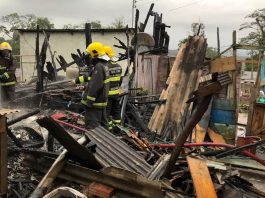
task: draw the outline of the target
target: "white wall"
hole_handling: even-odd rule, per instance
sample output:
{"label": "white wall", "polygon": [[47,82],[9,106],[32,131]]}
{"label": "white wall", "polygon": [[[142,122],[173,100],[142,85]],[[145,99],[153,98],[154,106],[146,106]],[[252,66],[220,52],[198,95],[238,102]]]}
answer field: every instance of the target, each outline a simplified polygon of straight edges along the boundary
{"label": "white wall", "polygon": [[[50,39],[49,39],[52,52],[56,51],[55,58],[59,55],[63,56],[68,63],[74,60],[71,57],[71,53],[77,54],[76,48],[84,52],[86,48],[85,43],[85,33],[81,32],[74,32],[68,31],[70,32],[51,32],[50,35]],[[37,71],[35,69],[36,64],[35,61],[35,51],[36,33],[32,32],[20,32],[20,54],[22,56],[23,80],[29,81],[30,78],[37,75]],[[92,40],[101,42],[105,45],[113,46],[115,44],[119,45],[117,40],[113,38],[116,37],[123,41],[126,45],[126,36],[124,32],[92,32]],[[40,51],[44,38],[43,34],[40,34]],[[51,58],[49,50],[47,50],[47,56],[46,61],[51,61]],[[119,52],[124,53],[124,51],[118,48],[114,48],[117,55]],[[125,68],[127,64],[127,61],[123,61],[119,63]],[[58,75],[66,75],[64,71],[60,71]],[[55,60],[57,68],[60,67],[59,63]],[[78,65],[73,65],[72,68]]]}

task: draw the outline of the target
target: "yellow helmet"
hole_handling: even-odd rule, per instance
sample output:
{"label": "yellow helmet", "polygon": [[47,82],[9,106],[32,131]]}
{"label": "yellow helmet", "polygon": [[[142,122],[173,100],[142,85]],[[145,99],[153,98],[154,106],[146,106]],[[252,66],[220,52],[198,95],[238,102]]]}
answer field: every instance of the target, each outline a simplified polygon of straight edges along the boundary
{"label": "yellow helmet", "polygon": [[113,58],[111,57],[115,56],[115,52],[113,50],[111,46],[104,46],[105,53],[110,57],[108,58]]}
{"label": "yellow helmet", "polygon": [[98,42],[93,42],[89,45],[88,46],[86,50],[90,55],[92,59],[95,58],[100,57],[106,54],[104,50],[104,47],[102,43]]}
{"label": "yellow helmet", "polygon": [[0,45],[0,50],[8,50],[12,51],[12,49],[11,45],[7,42],[2,42]]}

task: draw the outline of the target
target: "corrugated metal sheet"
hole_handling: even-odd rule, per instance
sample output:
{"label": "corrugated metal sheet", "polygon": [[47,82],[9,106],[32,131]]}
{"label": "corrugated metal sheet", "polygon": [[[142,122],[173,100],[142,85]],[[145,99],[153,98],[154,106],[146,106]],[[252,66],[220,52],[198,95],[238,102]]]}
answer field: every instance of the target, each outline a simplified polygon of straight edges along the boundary
{"label": "corrugated metal sheet", "polygon": [[108,131],[102,127],[98,127],[90,131],[86,132],[87,137],[97,145],[96,152],[96,158],[104,167],[113,166],[118,168],[122,168],[139,174],[145,176],[150,171],[152,166],[147,163],[142,156],[130,147]]}
{"label": "corrugated metal sheet", "polygon": [[16,113],[20,111],[16,109],[0,109],[0,115],[7,115],[12,113]]}

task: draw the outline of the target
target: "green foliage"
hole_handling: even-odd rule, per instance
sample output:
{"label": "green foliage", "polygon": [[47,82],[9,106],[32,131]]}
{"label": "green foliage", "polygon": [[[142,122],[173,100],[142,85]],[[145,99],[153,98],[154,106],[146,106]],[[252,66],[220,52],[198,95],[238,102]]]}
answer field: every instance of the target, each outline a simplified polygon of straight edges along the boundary
{"label": "green foliage", "polygon": [[191,29],[193,33],[194,37],[195,35],[204,36],[205,33],[204,28],[205,30],[205,25],[203,23],[199,23],[195,22],[197,23],[192,23],[191,25]]}
{"label": "green foliage", "polygon": [[[191,29],[193,36],[197,35],[202,36],[204,36],[205,33],[204,28],[205,30],[205,25],[203,23],[199,23],[195,22],[197,23],[192,23],[191,25]],[[188,38],[186,38],[181,40],[180,40],[178,44],[178,46],[179,48],[182,44],[187,42],[188,40]]]}
{"label": "green foliage", "polygon": [[41,29],[50,29],[54,28],[54,24],[50,22],[50,20],[46,17],[38,17],[32,14],[20,15],[17,13],[13,13],[0,17],[0,22],[4,25],[0,25],[0,35],[3,37],[0,37],[0,41],[4,40],[10,43],[13,49],[13,54],[17,55],[18,53],[19,55],[19,38],[15,37],[14,33],[16,29],[35,29],[37,25],[38,24]]}
{"label": "green foliage", "polygon": [[63,26],[63,29],[79,29],[84,28],[84,24],[76,25],[71,24],[67,24]]}
{"label": "green foliage", "polygon": [[91,28],[94,29],[98,29],[102,28],[101,21],[97,20],[89,22],[91,23]]}
{"label": "green foliage", "polygon": [[217,48],[211,47],[207,47],[206,52],[206,57],[209,58],[213,59],[213,58],[217,57],[218,53],[216,49]]}
{"label": "green foliage", "polygon": [[54,28],[54,24],[50,22],[50,20],[46,17],[38,17],[32,14],[20,15],[18,13],[14,13],[4,16],[1,17],[0,20],[3,24],[6,24],[0,26],[0,33],[1,33],[10,37],[11,39],[15,29],[35,29],[37,25],[38,24],[41,29],[50,29]]}
{"label": "green foliage", "polygon": [[186,39],[179,40],[178,47],[180,47],[180,46],[188,41],[188,38],[184,38]]}
{"label": "green foliage", "polygon": [[[245,71],[252,71],[252,64],[246,64],[245,67]],[[258,67],[258,65],[254,64],[253,65],[253,71],[257,71]]]}
{"label": "green foliage", "polygon": [[252,13],[246,16],[246,18],[249,18],[253,20],[253,21],[241,24],[240,30],[245,29],[253,29],[253,31],[249,33],[246,37],[241,38],[240,43],[240,44],[244,44],[260,46],[265,46],[265,8],[261,9],[256,10]]}
{"label": "green foliage", "polygon": [[124,17],[118,17],[120,18],[116,18],[111,24],[108,28],[119,29],[125,28],[126,27]]}

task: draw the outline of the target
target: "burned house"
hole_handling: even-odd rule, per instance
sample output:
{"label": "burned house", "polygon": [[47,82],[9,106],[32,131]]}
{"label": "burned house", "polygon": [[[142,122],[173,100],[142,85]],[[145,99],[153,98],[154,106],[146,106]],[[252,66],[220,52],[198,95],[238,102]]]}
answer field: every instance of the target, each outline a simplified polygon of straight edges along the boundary
{"label": "burned house", "polygon": [[[68,63],[72,60],[71,53],[76,52],[77,48],[84,52],[86,48],[85,39],[85,29],[52,29],[50,30],[45,30],[50,36],[49,42],[51,47],[52,54],[55,56],[62,55]],[[18,79],[22,81],[29,81],[32,76],[37,76],[35,67],[36,63],[35,54],[35,50],[36,30],[22,29],[17,29],[20,40],[20,54],[19,58],[20,66],[18,69]],[[107,45],[111,46],[117,43],[115,37],[119,38],[121,41],[126,42],[125,29],[92,29],[91,31],[94,42],[95,41],[103,42]],[[51,54],[47,52],[47,61],[51,61]],[[124,51],[118,48],[114,48],[117,54]],[[44,35],[40,33],[40,41],[43,41]],[[65,72],[61,71],[59,75],[67,76]],[[129,30],[130,40],[132,37],[132,29]],[[122,61],[121,65],[125,66],[127,61]],[[71,67],[76,69],[76,65]]]}
{"label": "burned house", "polygon": [[[119,32],[115,30],[103,31],[86,29],[86,33],[80,30],[50,31],[50,37],[45,39],[39,51],[44,33],[37,30],[37,39],[35,44],[35,31],[20,31],[22,50],[26,53],[36,54],[37,63],[24,67],[32,69],[36,66],[38,79],[36,84],[17,88],[17,97],[12,103],[13,107],[28,109],[24,113],[8,121],[2,118],[3,125],[0,138],[1,148],[1,177],[0,190],[1,195],[11,197],[49,198],[54,197],[103,197],[176,198],[196,197],[201,198],[230,197],[265,197],[264,186],[265,172],[264,143],[263,135],[265,131],[263,125],[252,124],[259,127],[248,131],[247,137],[242,137],[238,142],[237,135],[241,74],[241,69],[237,62],[237,51],[240,47],[236,42],[236,31],[232,32],[231,46],[212,59],[206,58],[207,39],[199,33],[188,37],[186,42],[180,46],[172,64],[172,59],[168,54],[169,37],[166,31],[169,27],[162,21],[162,15],[152,10],[155,4],[151,4],[144,23],[139,23],[139,10],[136,11],[135,28]],[[80,104],[82,89],[74,85],[65,84],[70,80],[51,80],[44,82],[44,63],[49,60],[48,45],[57,53],[64,56],[58,59],[60,64],[53,71],[65,70],[75,63],[79,68],[90,63],[83,60],[88,56],[80,53],[76,56],[68,56],[76,51],[75,42],[79,43],[78,49],[82,49],[93,40],[101,41],[112,46],[112,36],[119,36],[114,45],[121,50],[121,58],[124,62],[126,70],[123,77],[122,92],[120,99],[122,123],[109,131],[101,125],[92,129],[86,129],[84,118],[84,109]],[[152,16],[154,26],[152,34],[145,33],[145,27]],[[253,114],[253,123],[259,123],[262,113]],[[36,45],[35,51],[27,48],[26,41]],[[232,50],[232,55],[228,57],[221,56],[228,50]],[[8,147],[6,140],[8,135]]]}

